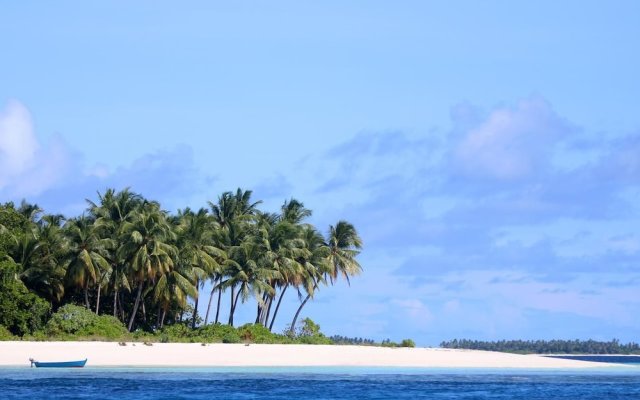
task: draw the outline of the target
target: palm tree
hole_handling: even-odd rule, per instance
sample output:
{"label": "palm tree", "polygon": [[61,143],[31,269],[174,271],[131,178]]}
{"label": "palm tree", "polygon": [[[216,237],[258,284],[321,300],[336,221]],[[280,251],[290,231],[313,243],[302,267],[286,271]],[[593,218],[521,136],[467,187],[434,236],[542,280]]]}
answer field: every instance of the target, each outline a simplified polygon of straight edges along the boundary
{"label": "palm tree", "polygon": [[[249,240],[250,224],[257,211],[257,205],[262,202],[251,202],[251,190],[244,191],[238,188],[235,194],[228,192],[223,193],[216,204],[209,202],[213,217],[220,228],[216,237],[217,247],[225,251],[230,261],[226,262],[224,275],[233,277],[214,285],[211,293],[210,302],[215,290],[221,291],[229,287],[231,294],[229,320],[229,325],[233,325],[233,316],[239,296],[235,294],[236,286],[250,277],[242,275],[247,266],[242,264],[247,261],[245,257],[247,253],[246,244]],[[219,312],[216,316],[217,323]]]}
{"label": "palm tree", "polygon": [[[29,222],[23,234],[18,237],[14,237],[15,249],[13,253],[13,260],[20,265],[21,272],[20,276],[26,286],[42,296],[48,299],[51,304],[60,302],[64,294],[64,282],[65,270],[60,261],[66,249],[66,245],[59,225],[46,222],[38,218],[38,222]],[[33,216],[38,215],[41,211],[36,205],[29,214]],[[21,208],[26,209],[24,200]]]}
{"label": "palm tree", "polygon": [[141,206],[138,212],[133,215],[132,220],[124,223],[121,238],[122,242],[118,250],[118,257],[126,261],[126,265],[131,279],[137,286],[137,291],[128,326],[131,332],[142,297],[143,290],[163,275],[173,272],[174,261],[177,257],[177,249],[172,243],[176,237],[167,220],[165,212],[161,210],[158,202],[145,201]]}
{"label": "palm tree", "polygon": [[[94,224],[101,237],[117,240],[114,251],[110,251],[107,258],[111,267],[110,271],[104,276],[105,283],[108,289],[112,291],[113,297],[113,316],[118,317],[125,323],[124,306],[119,300],[123,291],[131,292],[131,287],[126,269],[126,260],[118,257],[119,253],[115,250],[120,247],[120,239],[123,232],[124,224],[131,221],[143,202],[143,198],[139,194],[132,192],[127,188],[119,192],[110,188],[103,194],[98,193],[98,204],[87,199],[89,213],[95,220]],[[117,315],[120,308],[121,314]]]}
{"label": "palm tree", "polygon": [[270,325],[268,321],[273,303],[278,288],[282,288],[278,307],[289,284],[297,278],[303,271],[303,265],[299,262],[311,256],[305,245],[303,236],[304,230],[310,226],[302,223],[305,218],[311,216],[311,210],[306,209],[303,204],[295,199],[291,199],[283,204],[280,215],[268,214],[262,214],[259,223],[261,227],[262,237],[263,264],[277,273],[276,277],[269,282],[272,289],[264,294],[262,301],[258,305],[258,312],[256,323],[260,322],[266,327]]}
{"label": "palm tree", "polygon": [[187,304],[187,297],[192,297],[197,298],[197,286],[193,284],[194,278],[194,271],[187,268],[178,267],[165,274],[161,275],[156,284],[153,290],[153,299],[158,304],[160,311],[158,315],[157,327],[163,328],[167,312],[174,301],[180,309],[184,309]]}
{"label": "palm tree", "polygon": [[180,256],[180,262],[186,267],[191,268],[195,282],[196,294],[193,296],[195,300],[192,324],[192,328],[195,328],[197,315],[200,283],[206,278],[219,275],[221,271],[220,261],[226,260],[226,253],[222,250],[215,246],[214,239],[215,221],[208,214],[207,210],[202,208],[196,213],[187,208],[179,213],[177,230],[178,238],[178,245]]}
{"label": "palm tree", "polygon": [[[328,276],[332,285],[341,274],[346,280],[350,285],[350,276],[358,275],[362,270],[360,265],[355,258],[359,253],[362,246],[362,241],[353,225],[345,221],[340,220],[335,226],[330,226],[327,241],[328,255],[326,259],[326,271],[323,275]],[[314,290],[317,288],[320,281],[317,274],[309,274],[305,280],[307,287],[307,295],[298,308],[290,327],[290,334],[293,334],[298,317],[303,307],[313,295]],[[312,290],[309,290],[309,283],[313,283]]]}
{"label": "palm tree", "polygon": [[95,313],[99,313],[102,278],[111,271],[111,266],[107,259],[109,250],[115,247],[115,241],[107,238],[102,238],[98,235],[92,219],[83,215],[78,218],[70,220],[64,225],[64,234],[68,241],[69,246],[66,263],[66,281],[82,289],[84,293],[85,306],[90,309],[88,292],[90,286],[97,285],[96,306]]}

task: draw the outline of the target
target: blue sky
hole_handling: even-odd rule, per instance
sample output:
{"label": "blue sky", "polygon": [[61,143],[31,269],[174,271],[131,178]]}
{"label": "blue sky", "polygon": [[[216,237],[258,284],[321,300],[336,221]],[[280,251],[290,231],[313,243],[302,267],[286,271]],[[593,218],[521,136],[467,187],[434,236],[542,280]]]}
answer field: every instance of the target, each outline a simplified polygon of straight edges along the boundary
{"label": "blue sky", "polygon": [[[53,212],[78,215],[88,199],[108,187],[130,187],[174,210],[187,206],[201,207],[225,190],[252,189],[271,211],[293,196],[315,211],[311,222],[324,229],[342,217],[354,223],[365,241],[362,277],[321,291],[305,312],[331,334],[398,340],[409,336],[424,346],[456,337],[483,339],[580,338],[638,340],[640,304],[640,107],[640,56],[637,50],[639,3],[632,1],[443,2],[411,1],[130,2],[87,3],[62,0],[54,4],[14,3],[0,6],[0,201],[28,199]],[[282,315],[293,314],[297,300],[291,296]],[[240,319],[250,321],[255,307],[247,305]]]}

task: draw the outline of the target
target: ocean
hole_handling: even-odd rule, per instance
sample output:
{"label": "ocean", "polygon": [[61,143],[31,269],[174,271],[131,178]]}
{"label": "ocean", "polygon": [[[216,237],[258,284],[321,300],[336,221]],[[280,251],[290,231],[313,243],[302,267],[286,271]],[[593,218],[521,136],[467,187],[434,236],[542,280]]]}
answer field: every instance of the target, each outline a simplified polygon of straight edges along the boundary
{"label": "ocean", "polygon": [[630,366],[618,368],[607,368],[585,371],[572,370],[546,371],[538,370],[452,369],[348,368],[98,368],[68,369],[0,368],[0,399],[115,399],[121,400],[168,399],[358,399],[577,399],[640,399],[640,367]]}

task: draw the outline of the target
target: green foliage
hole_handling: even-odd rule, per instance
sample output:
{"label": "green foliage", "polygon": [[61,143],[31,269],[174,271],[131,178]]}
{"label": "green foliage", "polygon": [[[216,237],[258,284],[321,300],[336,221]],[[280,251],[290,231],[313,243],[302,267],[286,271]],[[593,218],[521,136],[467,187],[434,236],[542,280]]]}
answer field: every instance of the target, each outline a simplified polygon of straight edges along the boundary
{"label": "green foliage", "polygon": [[238,328],[238,332],[243,341],[247,342],[258,343],[279,343],[279,335],[275,335],[262,325],[258,324],[246,324]]}
{"label": "green foliage", "polygon": [[241,338],[240,337],[237,332],[230,332],[222,337],[222,343],[237,343],[241,342]]}
{"label": "green foliage", "polygon": [[160,341],[164,343],[173,342],[193,342],[193,330],[184,324],[178,323],[177,324],[166,326],[160,331]]}
{"label": "green foliage", "polygon": [[[234,327],[227,325],[218,324],[209,325],[196,329],[195,333],[197,337],[202,339],[203,342],[223,342],[223,339],[226,338],[231,341],[224,342],[227,343],[236,343],[241,341],[240,337]],[[237,336],[237,339],[234,337]]]}
{"label": "green foliage", "polygon": [[16,338],[17,337],[13,336],[11,332],[5,327],[1,325],[0,326],[0,341],[6,341],[15,340]]}
{"label": "green foliage", "polygon": [[416,346],[414,341],[411,339],[403,339],[401,343],[400,342],[400,347],[404,347],[413,348]]}
{"label": "green foliage", "polygon": [[382,347],[398,347],[398,345],[397,343],[390,340],[390,339],[386,339],[382,341],[381,344]]}
{"label": "green foliage", "polygon": [[294,339],[296,343],[309,344],[333,344],[333,341],[320,332],[320,326],[313,321],[309,318],[304,318],[300,323],[298,327],[296,335]]}
{"label": "green foliage", "polygon": [[67,336],[86,337],[95,337],[113,339],[119,339],[126,335],[127,331],[123,324],[114,317],[105,315],[99,316],[83,307],[71,304],[67,304],[54,313],[45,328],[45,332],[50,336],[63,337]]}
{"label": "green foliage", "polygon": [[50,310],[50,306],[45,300],[30,292],[21,281],[17,279],[17,265],[8,259],[3,260],[5,261],[0,261],[0,324],[6,328],[14,335],[20,336],[31,333],[43,327]]}
{"label": "green foliage", "polygon": [[20,236],[25,229],[28,223],[27,217],[25,217],[16,210],[13,203],[6,203],[1,205],[0,206],[0,260],[2,259],[3,255],[10,254],[15,245],[15,238]]}

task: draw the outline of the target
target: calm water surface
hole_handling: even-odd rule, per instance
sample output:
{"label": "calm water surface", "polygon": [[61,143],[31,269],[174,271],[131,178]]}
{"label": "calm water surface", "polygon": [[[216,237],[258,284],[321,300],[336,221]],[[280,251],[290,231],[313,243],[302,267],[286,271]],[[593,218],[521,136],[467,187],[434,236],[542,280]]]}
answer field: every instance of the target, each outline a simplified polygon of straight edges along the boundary
{"label": "calm water surface", "polygon": [[5,399],[192,399],[436,399],[640,399],[640,367],[626,367],[585,372],[579,371],[527,371],[505,370],[334,368],[272,369],[261,368],[247,369],[210,369],[204,368],[182,369],[140,369],[88,368],[73,370],[14,368],[0,369],[0,398]]}

